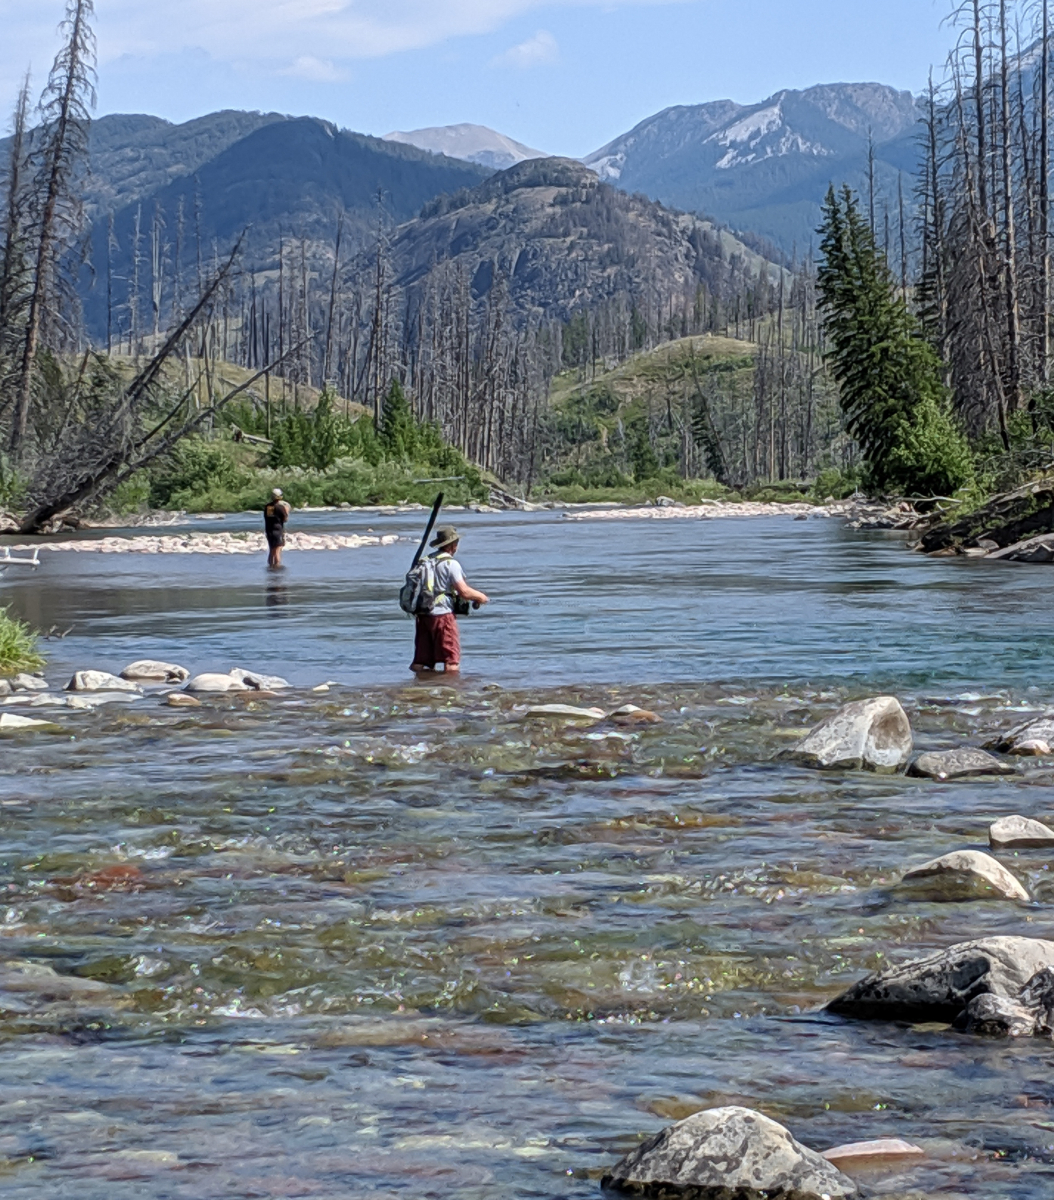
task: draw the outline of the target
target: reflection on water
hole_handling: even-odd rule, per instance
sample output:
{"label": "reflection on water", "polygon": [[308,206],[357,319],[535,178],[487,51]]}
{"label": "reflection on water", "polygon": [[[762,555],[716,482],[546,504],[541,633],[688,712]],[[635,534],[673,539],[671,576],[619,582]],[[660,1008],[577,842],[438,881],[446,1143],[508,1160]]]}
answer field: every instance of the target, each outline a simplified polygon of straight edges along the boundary
{"label": "reflection on water", "polygon": [[282,608],[290,603],[290,588],[282,578],[271,576],[266,581],[265,603],[270,608]]}
{"label": "reflection on water", "polygon": [[[1036,903],[932,904],[889,894],[904,865],[984,841],[988,822],[1013,811],[1050,820],[1051,767],[1029,762],[1020,777],[960,784],[801,770],[774,760],[796,731],[872,686],[894,687],[908,705],[920,748],[979,742],[1051,698],[1048,575],[915,560],[895,541],[855,536],[820,522],[639,526],[480,520],[464,539],[467,574],[499,599],[464,629],[473,676],[456,686],[375,683],[402,675],[410,626],[390,611],[407,550],[292,556],[280,581],[245,560],[67,558],[14,589],[20,610],[76,631],[52,649],[56,683],[71,666],[115,666],[150,653],[194,667],[259,666],[311,684],[328,677],[375,682],[277,698],[221,697],[187,713],[149,699],[88,712],[60,710],[61,735],[6,738],[0,763],[1,938],[0,997],[0,1175],[5,1196],[121,1200],[145,1197],[597,1197],[599,1173],[643,1133],[712,1103],[746,1103],[773,1114],[811,1146],[903,1135],[925,1146],[927,1160],[874,1184],[886,1196],[1054,1197],[1054,1103],[1049,1042],[994,1043],[936,1030],[844,1023],[818,1013],[824,1000],[874,966],[980,934],[1054,935],[1049,857],[1034,851],[1005,857]],[[536,701],[653,708],[663,724],[575,726],[526,718]],[[26,975],[19,962],[52,967],[59,977]]]}

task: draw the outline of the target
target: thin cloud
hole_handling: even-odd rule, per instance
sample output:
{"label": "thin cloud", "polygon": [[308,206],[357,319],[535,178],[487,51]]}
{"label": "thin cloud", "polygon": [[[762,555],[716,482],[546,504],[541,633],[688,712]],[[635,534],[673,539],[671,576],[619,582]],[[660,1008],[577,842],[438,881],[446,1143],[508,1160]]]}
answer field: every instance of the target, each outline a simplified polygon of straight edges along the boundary
{"label": "thin cloud", "polygon": [[346,81],[350,74],[345,70],[336,66],[332,61],[320,59],[310,55],[302,55],[287,67],[280,69],[278,74],[317,83],[337,83]]}
{"label": "thin cloud", "polygon": [[[109,0],[99,6],[97,28],[101,66],[123,57],[145,60],[187,52],[205,53],[216,63],[251,65],[276,72],[315,72],[313,77],[327,83],[328,67],[339,73],[341,64],[434,46],[454,38],[495,33],[512,20],[544,7],[642,7],[685,3],[689,0],[149,0]],[[14,88],[31,61],[38,75],[49,66],[57,47],[56,28],[62,16],[63,0],[0,0],[0,87]],[[535,37],[512,51],[532,64],[553,51]]]}
{"label": "thin cloud", "polygon": [[505,66],[523,70],[556,62],[559,58],[559,46],[554,36],[546,30],[539,30],[534,36],[512,47],[491,61],[493,66]]}

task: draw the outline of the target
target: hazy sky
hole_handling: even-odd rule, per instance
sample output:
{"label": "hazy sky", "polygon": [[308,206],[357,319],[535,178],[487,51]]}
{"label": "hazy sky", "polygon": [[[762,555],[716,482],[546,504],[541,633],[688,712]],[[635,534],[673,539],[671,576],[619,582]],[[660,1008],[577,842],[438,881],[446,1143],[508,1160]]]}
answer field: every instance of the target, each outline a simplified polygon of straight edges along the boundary
{"label": "hazy sky", "polygon": [[[942,63],[954,35],[942,22],[950,6],[943,0],[664,0],[154,0],[96,0],[101,112],[149,112],[179,121],[223,107],[315,114],[367,134],[468,121],[492,126],[542,151],[582,156],[662,107],[726,97],[752,103],[781,88],[824,82],[876,80],[918,92],[931,65]],[[19,78],[29,65],[39,86],[54,55],[64,0],[0,0],[0,103],[10,109]]]}

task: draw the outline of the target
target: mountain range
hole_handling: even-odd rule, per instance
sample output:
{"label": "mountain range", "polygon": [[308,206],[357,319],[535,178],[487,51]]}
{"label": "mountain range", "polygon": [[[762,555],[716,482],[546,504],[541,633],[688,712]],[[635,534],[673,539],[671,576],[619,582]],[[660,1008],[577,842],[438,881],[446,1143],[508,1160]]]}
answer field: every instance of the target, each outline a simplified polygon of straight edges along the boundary
{"label": "mountain range", "polygon": [[[861,193],[868,185],[868,147],[873,155],[878,208],[897,206],[900,176],[914,173],[919,105],[913,94],[878,83],[842,83],[781,91],[756,104],[744,105],[728,99],[663,109],[581,160],[604,180],[626,191],[639,192],[668,206],[708,216],[738,232],[769,241],[787,254],[807,252],[820,219],[820,206],[829,184],[847,182]],[[416,146],[500,168],[542,154],[482,126],[457,125],[386,135]]]}
{"label": "mountain range", "polygon": [[[699,251],[661,244],[677,219],[670,208],[691,214],[674,238],[710,244],[720,225],[742,236],[728,239],[722,253],[746,263],[747,244],[774,256],[806,253],[815,238],[821,200],[830,182],[865,186],[869,140],[873,145],[879,207],[895,205],[900,174],[914,171],[917,104],[912,95],[878,84],[837,84],[779,93],[754,106],[726,100],[664,109],[585,158],[571,184],[569,160],[540,159],[540,152],[481,126],[462,125],[393,133],[382,139],[342,130],[323,119],[225,110],[178,125],[148,115],[109,115],[92,123],[89,170],[81,194],[93,227],[94,285],[85,307],[95,330],[100,329],[101,281],[108,265],[122,295],[134,276],[145,289],[152,241],[160,240],[160,272],[168,279],[214,257],[247,229],[245,265],[256,270],[274,269],[280,239],[330,253],[341,216],[348,257],[372,242],[378,226],[399,227],[393,243],[402,275],[421,269],[425,255],[437,262],[462,255],[474,278],[483,263],[512,272],[510,285],[524,307],[549,311],[630,289],[627,270],[642,276],[650,257],[668,264],[671,280],[692,260],[688,275],[706,278]],[[543,194],[564,205],[570,196],[606,198],[586,210],[575,200],[579,233],[559,250],[560,238],[549,238],[536,200]],[[666,206],[620,207],[608,195],[613,188]],[[534,161],[565,182],[554,190],[537,185],[538,171],[525,170]],[[578,261],[589,245],[602,257],[587,282]],[[513,175],[465,201],[501,167]],[[603,235],[593,217],[603,210],[617,225]],[[538,291],[532,298],[521,287],[528,279]]]}

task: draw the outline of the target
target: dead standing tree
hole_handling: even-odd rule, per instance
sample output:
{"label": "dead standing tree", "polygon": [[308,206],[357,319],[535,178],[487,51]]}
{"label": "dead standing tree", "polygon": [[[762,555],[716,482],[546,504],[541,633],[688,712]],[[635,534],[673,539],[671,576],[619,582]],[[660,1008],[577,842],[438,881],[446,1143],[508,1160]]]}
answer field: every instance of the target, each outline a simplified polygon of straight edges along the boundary
{"label": "dead standing tree", "polygon": [[63,242],[78,231],[80,210],[72,187],[76,171],[85,158],[91,109],[95,102],[95,41],[90,21],[94,13],[92,0],[69,0],[62,28],[65,43],[55,61],[41,102],[42,114],[41,154],[34,195],[40,210],[34,214],[33,265],[25,335],[8,444],[13,457],[21,457],[26,440],[36,363],[44,323],[57,304],[57,262]]}

